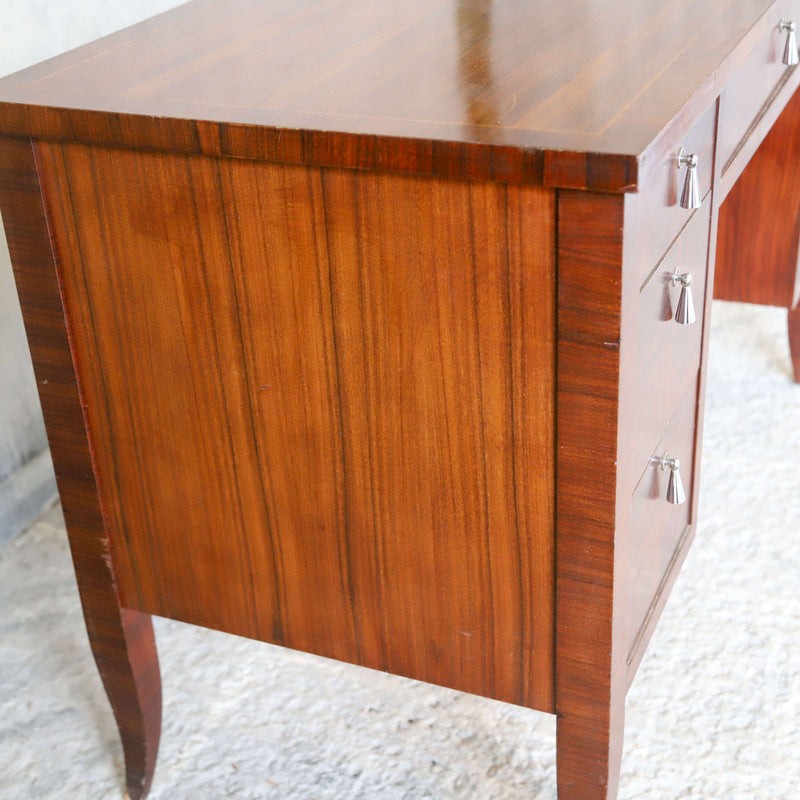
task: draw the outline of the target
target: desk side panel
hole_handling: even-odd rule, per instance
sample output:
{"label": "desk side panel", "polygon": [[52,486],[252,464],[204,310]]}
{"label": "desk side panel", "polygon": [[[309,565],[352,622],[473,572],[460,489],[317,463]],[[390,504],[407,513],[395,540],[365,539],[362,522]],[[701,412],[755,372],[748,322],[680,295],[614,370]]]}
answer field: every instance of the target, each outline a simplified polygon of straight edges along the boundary
{"label": "desk side panel", "polygon": [[75,340],[123,605],[544,710],[553,705],[554,200],[544,189],[40,143],[45,189],[64,272],[64,292]]}

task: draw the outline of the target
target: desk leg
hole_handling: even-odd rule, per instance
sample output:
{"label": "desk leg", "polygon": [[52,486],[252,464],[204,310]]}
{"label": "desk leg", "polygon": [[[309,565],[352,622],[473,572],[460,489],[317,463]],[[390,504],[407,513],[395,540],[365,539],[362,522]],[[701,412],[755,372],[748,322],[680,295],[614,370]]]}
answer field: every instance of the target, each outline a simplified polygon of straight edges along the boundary
{"label": "desk leg", "polygon": [[800,303],[793,309],[789,309],[788,316],[788,333],[790,349],[794,372],[796,382],[800,383]]}
{"label": "desk leg", "polygon": [[119,608],[112,577],[102,553],[104,546],[101,538],[91,539],[80,525],[71,527],[66,506],[63,478],[59,483],[80,594],[90,645],[120,732],[126,768],[126,800],[142,800],[148,793],[155,768],[161,727],[161,680],[151,615]]}
{"label": "desk leg", "polygon": [[622,270],[624,199],[620,196],[558,191],[558,315],[556,597],[556,687],[558,800],[614,800],[617,795],[623,743],[625,683],[624,660],[615,634],[623,609],[615,609],[615,542],[624,522],[617,510],[617,499],[620,351],[622,301],[619,276]]}
{"label": "desk leg", "polygon": [[720,299],[784,307],[789,309],[789,337],[796,380],[800,381],[800,309],[796,308],[800,285],[800,271],[798,267],[798,251],[800,246],[800,92],[797,90],[720,207],[715,270],[714,296]]}
{"label": "desk leg", "polygon": [[108,537],[100,504],[76,370],[73,363],[56,266],[39,184],[34,144],[30,140],[0,136],[0,204],[54,465],[90,644],[121,733],[126,764],[127,795],[132,800],[140,800],[147,794],[154,771],[161,725],[161,684],[151,616],[119,607]]}
{"label": "desk leg", "polygon": [[[102,592],[84,591],[82,586],[81,596],[88,633],[95,660],[115,716],[122,740],[126,771],[126,800],[142,800],[148,793],[155,768],[161,727],[161,681],[151,615],[112,606],[104,602],[94,605]],[[79,585],[88,583],[90,578],[78,574]]]}
{"label": "desk leg", "polygon": [[624,733],[624,701],[608,706],[595,705],[587,698],[584,708],[558,717],[557,724],[557,764],[558,800],[616,800],[618,789]]}

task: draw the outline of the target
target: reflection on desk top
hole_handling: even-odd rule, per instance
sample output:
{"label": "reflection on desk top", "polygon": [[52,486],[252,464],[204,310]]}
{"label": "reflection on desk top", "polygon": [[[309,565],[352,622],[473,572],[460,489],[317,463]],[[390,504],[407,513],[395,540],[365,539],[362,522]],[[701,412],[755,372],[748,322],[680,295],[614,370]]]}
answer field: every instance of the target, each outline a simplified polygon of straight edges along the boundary
{"label": "reflection on desk top", "polygon": [[[701,114],[758,40],[769,33],[787,0],[404,0],[398,3],[369,0],[197,0],[0,81],[0,131],[42,137],[336,166],[382,168],[453,177],[473,177],[619,191],[635,189],[642,158],[667,130]],[[586,164],[579,179],[552,166],[579,153]]]}

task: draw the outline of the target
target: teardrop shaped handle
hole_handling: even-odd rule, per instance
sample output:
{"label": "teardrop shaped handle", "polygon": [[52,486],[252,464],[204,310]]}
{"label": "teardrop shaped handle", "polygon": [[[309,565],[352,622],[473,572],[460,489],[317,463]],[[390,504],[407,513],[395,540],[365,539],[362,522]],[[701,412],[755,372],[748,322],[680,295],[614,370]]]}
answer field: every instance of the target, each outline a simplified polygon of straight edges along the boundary
{"label": "teardrop shaped handle", "polygon": [[701,207],[702,201],[697,173],[698,159],[697,154],[687,154],[682,147],[678,155],[678,170],[685,166],[687,170],[683,189],[680,200],[680,206],[686,209],[696,209]]}
{"label": "teardrop shaped handle", "polygon": [[681,284],[681,290],[674,314],[674,319],[677,324],[688,325],[695,323],[696,319],[692,293],[692,277],[691,273],[681,273],[677,267],[671,278],[672,285],[675,286],[679,283]]}
{"label": "teardrop shaped handle", "polygon": [[787,32],[787,36],[783,55],[782,59],[782,63],[789,66],[797,65],[800,61],[800,55],[798,51],[796,36],[796,26],[794,21],[780,20],[779,29]]}
{"label": "teardrop shaped handle", "polygon": [[670,470],[666,494],[666,499],[670,504],[679,505],[683,504],[686,500],[686,496],[680,474],[680,461],[676,458],[669,458],[668,452],[662,457],[653,458],[653,463],[660,465],[664,469]]}

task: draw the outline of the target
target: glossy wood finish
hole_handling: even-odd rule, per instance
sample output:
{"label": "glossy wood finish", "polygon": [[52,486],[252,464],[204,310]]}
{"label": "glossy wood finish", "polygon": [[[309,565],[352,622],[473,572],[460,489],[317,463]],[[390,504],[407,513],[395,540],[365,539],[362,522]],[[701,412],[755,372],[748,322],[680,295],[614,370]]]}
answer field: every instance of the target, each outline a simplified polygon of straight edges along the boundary
{"label": "glossy wood finish", "polygon": [[[516,0],[359,4],[352,0],[304,0],[291,4],[200,0],[0,82],[0,129],[34,138],[86,423],[80,413],[51,424],[78,431],[81,448],[93,445],[89,507],[106,542],[105,587],[113,567],[125,612],[106,592],[118,655],[130,639],[125,691],[112,698],[127,747],[148,742],[146,682],[135,678],[155,659],[147,613],[161,614],[558,713],[559,800],[613,800],[617,791],[626,693],[695,532],[709,313],[719,203],[800,82],[800,70],[772,70],[768,88],[739,74],[773,46],[775,21],[800,0],[717,0],[544,4]],[[750,195],[776,184],[772,197],[742,207],[720,235],[721,257],[734,227],[752,229],[751,208],[767,217],[777,195],[787,202],[777,216],[796,233],[796,189],[757,156]],[[696,271],[697,328],[680,330],[662,320],[664,270]],[[676,445],[690,502],[669,508],[650,458]],[[679,207],[678,148],[699,153],[703,208],[693,213]],[[784,162],[795,149],[795,99],[775,130]],[[53,452],[62,474],[72,470],[71,447],[56,443]],[[773,247],[797,255],[797,242],[752,245],[760,258]],[[5,208],[24,229],[31,217],[6,199]],[[788,277],[790,257],[760,259]],[[39,306],[23,292],[35,339]],[[789,325],[800,361],[800,322],[795,311]],[[726,134],[724,110],[743,104]],[[723,166],[718,144],[738,139]],[[54,260],[39,223],[39,244]],[[50,351],[33,351],[46,369]]]}
{"label": "glossy wood finish", "polygon": [[714,296],[720,299],[755,303],[793,308],[797,302],[800,285],[798,278],[798,253],[800,249],[800,170],[797,166],[800,147],[800,90],[794,95],[725,200],[720,209]]}
{"label": "glossy wood finish", "polygon": [[554,196],[543,188],[457,182],[42,143],[40,147],[44,184],[82,379],[121,596],[126,606],[541,709],[553,708]]}
{"label": "glossy wood finish", "polygon": [[800,332],[797,320],[800,295],[800,172],[797,168],[797,154],[800,149],[800,90],[797,90],[728,195],[720,209],[716,275],[713,294],[720,299],[787,307],[789,311],[788,333],[795,379],[800,382]]}
{"label": "glossy wood finish", "polygon": [[[621,506],[617,523],[615,565],[615,679],[627,688],[631,683],[693,539],[695,530],[698,465],[705,357],[701,355],[707,343],[710,257],[710,245],[716,213],[714,189],[704,196],[702,207],[694,211],[679,208],[676,189],[669,202],[664,198],[665,171],[675,166],[663,160],[659,168],[641,173],[644,181],[638,193],[625,196],[622,278],[622,338],[620,346],[618,457],[618,494],[631,500]],[[654,512],[642,514],[642,498],[636,493],[645,485],[642,481],[670,426],[674,427],[681,404],[692,403],[699,410],[693,422],[690,408],[674,432],[683,442],[679,454],[685,473],[693,476],[694,488],[686,481],[689,506],[677,508],[678,515],[688,512],[690,525],[664,524],[672,510],[663,499],[645,504]],[[657,283],[677,266],[696,275],[694,288],[697,323],[687,328],[666,319],[665,295]],[[718,114],[716,103],[699,115],[682,141],[711,143],[702,160],[710,186],[715,187],[719,177],[716,149]],[[653,245],[665,242],[677,222],[681,224],[676,237],[659,253]],[[670,317],[677,292],[669,289]],[[695,396],[691,398],[690,387],[697,387],[698,366],[701,380]]]}
{"label": "glossy wood finish", "polygon": [[[636,312],[634,379],[636,383],[635,396],[636,416],[630,432],[631,445],[630,459],[633,481],[638,480],[644,465],[666,428],[687,388],[695,383],[701,354],[703,324],[702,313],[705,306],[705,287],[711,202],[709,197],[703,207],[696,211],[674,244],[658,263],[640,292]],[[680,285],[673,286],[671,277],[676,270],[693,275],[692,293],[698,321],[690,325],[678,325],[674,317],[681,290]]]}
{"label": "glossy wood finish", "polygon": [[699,118],[685,131],[668,142],[659,159],[651,164],[650,168],[642,171],[638,193],[628,195],[626,199],[625,221],[630,233],[626,240],[625,260],[629,272],[625,275],[632,289],[642,290],[666,252],[676,243],[693,216],[693,211],[681,207],[679,201],[686,177],[686,170],[677,168],[679,151],[683,148],[685,152],[696,155],[698,159],[698,181],[702,198],[706,198],[711,189],[715,154],[716,107],[715,103],[703,110]]}
{"label": "glossy wood finish", "polygon": [[[629,611],[624,620],[625,630],[622,635],[627,663],[632,664],[636,659],[652,615],[656,613],[665,583],[672,575],[673,560],[681,553],[691,520],[695,466],[696,415],[698,403],[698,376],[695,372],[661,438],[644,462],[644,471],[633,493],[630,534],[625,546],[638,557],[630,562],[630,571],[626,578],[626,607]],[[673,505],[665,500],[669,473],[651,460],[666,455],[680,460],[680,474],[688,499],[683,505]]]}
{"label": "glossy wood finish", "polygon": [[408,2],[356,4],[351,0],[302,0],[292,3],[197,0],[0,82],[0,129],[13,133],[120,146],[244,157],[299,164],[397,170],[443,177],[465,177],[626,192],[637,186],[639,169],[660,158],[664,146],[705,109],[769,30],[777,4],[767,0],[675,0],[539,3],[522,0],[412,0]]}
{"label": "glossy wood finish", "polygon": [[[656,173],[645,193],[624,198],[600,194],[559,192],[558,220],[558,363],[556,712],[558,716],[558,775],[560,800],[605,800],[616,796],[622,746],[625,694],[690,545],[694,530],[690,523],[691,503],[674,507],[665,502],[663,475],[655,475],[649,460],[666,444],[681,458],[688,493],[691,499],[694,478],[699,355],[704,317],[704,283],[708,247],[710,195],[701,211],[686,213],[688,224],[669,252],[656,260],[645,287],[640,286],[642,241],[653,233],[644,212],[661,183]],[[694,262],[698,277],[698,325],[683,348],[686,364],[682,370],[680,331],[648,329],[654,324],[652,303],[641,294],[661,267],[682,255]],[[661,409],[661,427],[641,425],[642,408],[649,403]],[[658,358],[675,348],[677,360],[663,365],[663,380],[647,381],[658,376]],[[656,363],[643,363],[643,354]]]}
{"label": "glossy wood finish", "polygon": [[[699,352],[704,316],[704,282],[708,244],[710,196],[701,211],[685,213],[688,223],[669,252],[656,260],[644,286],[640,286],[642,241],[652,234],[645,212],[662,184],[656,172],[644,193],[623,198],[602,194],[559,192],[558,262],[559,266],[558,367],[556,711],[558,715],[558,759],[559,800],[603,800],[616,797],[622,747],[625,695],[695,533],[690,523],[691,503],[673,507],[666,502],[662,475],[655,475],[649,461],[665,444],[678,449],[689,496],[693,490]],[[682,347],[670,330],[651,330],[653,305],[642,294],[662,266],[682,255],[694,260],[698,276],[698,328],[690,332],[685,371],[672,362],[663,366],[664,381],[642,384],[657,373],[657,358],[675,347],[679,358]],[[661,428],[641,429],[641,413],[644,404],[655,404],[662,412]],[[641,359],[653,347],[654,372]]]}
{"label": "glossy wood finish", "polygon": [[559,191],[558,220],[559,305],[558,328],[557,508],[556,675],[557,751],[559,800],[604,800],[616,797],[621,759],[625,693],[615,675],[614,622],[614,583],[615,539],[623,498],[617,493],[617,471],[621,321],[621,284],[623,205],[621,197]]}
{"label": "glossy wood finish", "polygon": [[785,0],[776,4],[765,16],[763,33],[747,59],[731,77],[725,89],[726,123],[721,131],[719,147],[723,173],[730,169],[740,150],[745,147],[759,121],[762,110],[768,108],[787,83],[796,83],[795,70],[782,63],[787,33],[778,29],[781,19],[800,21],[800,0]]}
{"label": "glossy wood finish", "polygon": [[93,457],[82,411],[85,405],[70,346],[71,331],[65,325],[60,286],[40,194],[39,183],[32,145],[29,140],[0,137],[0,204],[33,361],[49,441],[53,452],[58,484],[90,644],[121,733],[125,758],[127,793],[132,800],[145,797],[153,776],[160,734],[161,714],[161,683],[150,615],[120,608],[101,501],[98,497]]}

